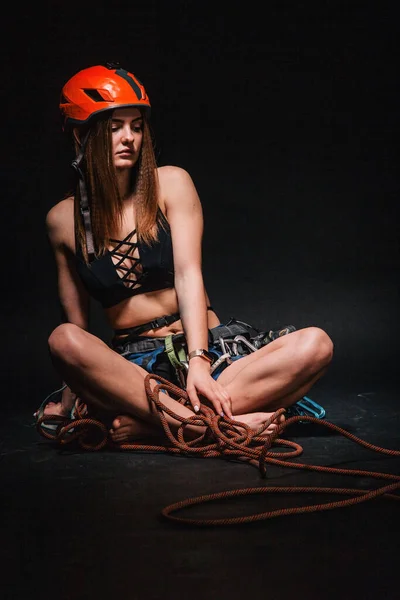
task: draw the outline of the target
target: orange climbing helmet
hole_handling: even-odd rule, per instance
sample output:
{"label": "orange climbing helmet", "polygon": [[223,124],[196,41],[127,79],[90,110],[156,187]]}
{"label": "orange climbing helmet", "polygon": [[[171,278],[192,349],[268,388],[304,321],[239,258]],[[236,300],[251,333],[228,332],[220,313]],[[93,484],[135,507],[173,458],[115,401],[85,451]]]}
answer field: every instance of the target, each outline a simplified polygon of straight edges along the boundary
{"label": "orange climbing helmet", "polygon": [[90,67],[80,71],[67,81],[62,90],[60,102],[60,108],[63,120],[63,130],[75,125],[79,126],[88,123],[91,118],[101,112],[121,107],[133,106],[144,109],[149,112],[151,107],[150,102],[144,87],[135,75],[125,70],[116,62],[108,62],[105,66],[101,65]]}

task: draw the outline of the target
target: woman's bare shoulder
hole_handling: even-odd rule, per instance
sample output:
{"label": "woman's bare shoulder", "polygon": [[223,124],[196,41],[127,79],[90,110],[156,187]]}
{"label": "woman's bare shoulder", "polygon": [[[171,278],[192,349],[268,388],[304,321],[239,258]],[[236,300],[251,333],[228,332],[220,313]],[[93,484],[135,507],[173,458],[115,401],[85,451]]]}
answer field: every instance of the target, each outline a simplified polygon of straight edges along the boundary
{"label": "woman's bare shoulder", "polygon": [[46,227],[51,242],[58,245],[67,243],[68,247],[73,240],[74,224],[74,200],[72,196],[58,201],[48,212],[46,216]]}
{"label": "woman's bare shoulder", "polygon": [[166,165],[164,166],[158,167],[158,177],[161,185],[166,184],[168,185],[189,182],[191,182],[192,179],[188,171],[181,167],[176,166],[172,165]]}
{"label": "woman's bare shoulder", "polygon": [[163,203],[168,207],[168,205],[186,203],[191,204],[195,201],[199,201],[196,188],[191,176],[188,171],[181,167],[169,165],[158,168],[158,176],[160,193],[160,197]]}

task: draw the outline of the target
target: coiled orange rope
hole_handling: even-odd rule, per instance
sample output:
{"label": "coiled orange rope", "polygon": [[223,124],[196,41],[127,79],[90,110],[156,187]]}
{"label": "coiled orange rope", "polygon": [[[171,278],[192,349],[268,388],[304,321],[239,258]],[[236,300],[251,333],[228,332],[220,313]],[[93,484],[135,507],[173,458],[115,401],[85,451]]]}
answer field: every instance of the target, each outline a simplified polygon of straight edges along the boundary
{"label": "coiled orange rope", "polygon": [[[184,500],[166,507],[160,512],[164,517],[174,522],[200,526],[227,525],[246,523],[287,515],[328,510],[353,505],[382,496],[392,500],[399,500],[400,496],[391,493],[400,488],[400,476],[386,473],[327,467],[294,462],[286,460],[300,455],[304,452],[300,444],[277,437],[288,427],[297,422],[310,422],[337,432],[367,449],[390,456],[400,456],[400,451],[380,447],[369,443],[330,422],[311,417],[297,416],[289,418],[279,424],[272,434],[264,432],[272,422],[278,422],[285,409],[278,409],[258,431],[254,432],[245,424],[222,417],[204,404],[199,414],[186,418],[180,417],[163,404],[160,398],[160,391],[164,390],[181,403],[189,401],[186,392],[161,377],[150,374],[145,379],[146,394],[157,410],[169,444],[159,445],[132,443],[114,444],[105,425],[100,421],[87,416],[87,406],[78,400],[75,410],[76,416],[74,420],[49,415],[40,417],[36,423],[37,431],[43,436],[65,446],[76,440],[83,449],[94,451],[109,447],[122,450],[161,452],[208,458],[225,457],[243,460],[258,468],[262,478],[266,478],[268,464],[298,469],[344,475],[363,476],[391,481],[388,485],[372,490],[362,490],[350,488],[312,487],[262,487],[231,490]],[[198,519],[177,517],[173,513],[193,505],[245,495],[291,493],[319,493],[349,495],[354,497],[339,501],[271,511],[246,516],[221,519]],[[197,438],[185,440],[185,429],[188,425],[204,427],[204,431]],[[167,420],[166,413],[180,422],[176,435],[172,432]],[[53,434],[43,428],[43,423],[53,421],[58,424]],[[273,445],[292,449],[283,452],[269,451]],[[150,380],[154,380],[158,383],[151,389]]]}

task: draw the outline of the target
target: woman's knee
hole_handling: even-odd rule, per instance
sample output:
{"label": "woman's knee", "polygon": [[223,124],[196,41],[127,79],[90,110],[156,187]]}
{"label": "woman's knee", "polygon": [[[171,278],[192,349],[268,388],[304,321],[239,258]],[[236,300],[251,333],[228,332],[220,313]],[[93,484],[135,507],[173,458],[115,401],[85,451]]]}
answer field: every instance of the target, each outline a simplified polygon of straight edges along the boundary
{"label": "woman's knee", "polygon": [[302,331],[303,335],[302,344],[302,353],[307,364],[313,371],[317,372],[327,367],[331,362],[333,355],[333,342],[326,332],[320,328],[316,327],[308,327]]}
{"label": "woman's knee", "polygon": [[49,351],[54,358],[75,361],[81,353],[83,340],[81,339],[84,332],[80,327],[70,323],[66,323],[60,325],[53,330],[49,337],[48,342]]}

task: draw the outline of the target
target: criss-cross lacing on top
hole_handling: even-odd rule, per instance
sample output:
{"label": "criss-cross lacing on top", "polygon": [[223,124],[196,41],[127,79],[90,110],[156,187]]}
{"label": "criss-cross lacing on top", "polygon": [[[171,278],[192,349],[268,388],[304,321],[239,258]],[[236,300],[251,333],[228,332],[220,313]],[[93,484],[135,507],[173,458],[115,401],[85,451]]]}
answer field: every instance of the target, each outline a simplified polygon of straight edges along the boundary
{"label": "criss-cross lacing on top", "polygon": [[[111,250],[109,250],[110,255],[119,276],[126,287],[133,289],[137,287],[141,287],[141,282],[143,278],[143,269],[139,253],[136,229],[135,229],[122,240],[112,239],[109,240],[116,246]],[[131,241],[134,236],[136,241]]]}

